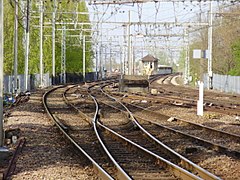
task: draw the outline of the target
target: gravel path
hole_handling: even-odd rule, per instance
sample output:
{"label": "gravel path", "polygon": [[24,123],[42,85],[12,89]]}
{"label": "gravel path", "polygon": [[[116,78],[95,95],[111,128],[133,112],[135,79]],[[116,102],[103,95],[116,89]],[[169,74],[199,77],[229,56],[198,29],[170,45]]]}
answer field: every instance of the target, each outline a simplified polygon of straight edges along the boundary
{"label": "gravel path", "polygon": [[[21,154],[18,159],[15,171],[12,179],[73,179],[94,179],[93,169],[87,164],[85,158],[76,155],[72,152],[71,148],[61,136],[57,129],[44,112],[43,107],[41,101],[42,92],[39,91],[31,95],[30,101],[25,104],[23,104],[10,110],[10,117],[6,118],[4,125],[4,129],[20,128],[21,134],[20,136],[26,138],[26,144]],[[11,145],[9,145],[9,148],[12,148]]]}

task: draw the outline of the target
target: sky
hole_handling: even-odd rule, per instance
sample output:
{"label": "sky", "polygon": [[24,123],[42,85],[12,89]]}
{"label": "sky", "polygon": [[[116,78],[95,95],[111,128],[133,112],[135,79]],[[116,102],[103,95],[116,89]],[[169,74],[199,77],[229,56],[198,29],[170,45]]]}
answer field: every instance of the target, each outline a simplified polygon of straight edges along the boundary
{"label": "sky", "polygon": [[[109,48],[111,44],[113,50],[119,51],[121,47],[128,45],[126,40],[128,34],[126,25],[129,21],[129,11],[130,13],[130,22],[139,22],[139,24],[131,25],[130,32],[132,41],[132,45],[134,48],[136,58],[138,59],[149,53],[153,53],[156,55],[160,52],[167,53],[171,61],[177,63],[180,53],[185,46],[185,42],[184,35],[186,32],[187,27],[182,24],[192,23],[191,29],[200,27],[193,24],[197,22],[208,22],[206,17],[208,16],[210,2],[191,2],[187,1],[183,2],[159,2],[155,3],[153,2],[137,4],[111,5],[89,5],[90,17],[91,21],[95,22],[93,28],[95,32],[100,31],[94,35],[96,35],[96,41]],[[223,3],[221,2],[213,2],[213,6],[214,12],[217,12]],[[117,52],[116,59],[120,58]],[[224,3],[226,7],[230,3]]]}

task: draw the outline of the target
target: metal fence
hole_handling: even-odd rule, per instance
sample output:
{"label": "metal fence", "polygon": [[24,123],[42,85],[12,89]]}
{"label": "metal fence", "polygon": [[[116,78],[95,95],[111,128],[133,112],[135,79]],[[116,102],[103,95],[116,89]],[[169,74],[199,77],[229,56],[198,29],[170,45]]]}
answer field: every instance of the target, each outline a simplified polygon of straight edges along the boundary
{"label": "metal fence", "polygon": [[[240,76],[221,75],[217,74],[213,74],[213,89],[223,91],[221,92],[234,93],[240,94]],[[204,76],[204,81],[206,85],[208,84],[207,75],[206,73]]]}
{"label": "metal fence", "polygon": [[[3,85],[5,94],[9,94],[17,92],[23,92],[25,91],[24,82],[24,75],[18,75],[17,78],[17,86],[16,90],[12,88],[14,88],[14,76],[10,75],[5,75],[4,78],[4,83]],[[28,78],[28,82],[29,82],[28,86],[28,90],[33,90],[40,87],[41,83],[40,74],[35,74],[33,75],[29,75]],[[54,83],[54,85],[60,84],[61,82],[61,78],[60,76],[56,76],[54,79],[54,82],[53,80],[49,73],[45,73],[47,74],[43,74],[43,87],[51,86],[53,81]],[[78,83],[83,82],[83,75],[79,73],[80,74],[67,73],[66,76],[66,83]],[[86,81],[95,81],[97,80],[97,76],[96,72],[88,72],[90,73],[86,73],[85,80]]]}
{"label": "metal fence", "polygon": [[[11,94],[9,93],[21,92],[25,91],[24,82],[24,75],[20,74],[22,75],[17,75],[17,85],[16,89],[12,89],[14,88],[14,76],[10,75],[5,75],[4,78],[4,83],[3,85],[4,89],[4,93]],[[28,75],[28,81],[29,83],[27,84],[28,88],[28,90],[32,90],[38,88],[36,87],[40,87],[41,82],[40,81],[40,74],[37,74],[33,75]],[[43,74],[43,86],[46,87],[51,85],[52,83],[49,73],[45,73],[47,74]]]}

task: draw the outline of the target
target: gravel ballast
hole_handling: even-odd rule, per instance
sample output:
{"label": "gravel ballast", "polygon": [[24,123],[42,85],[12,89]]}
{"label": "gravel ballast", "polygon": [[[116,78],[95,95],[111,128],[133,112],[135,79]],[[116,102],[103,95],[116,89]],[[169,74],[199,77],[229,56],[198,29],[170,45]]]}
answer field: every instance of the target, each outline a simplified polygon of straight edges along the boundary
{"label": "gravel ballast", "polygon": [[[26,137],[26,143],[21,154],[19,156],[16,164],[16,168],[12,177],[12,179],[74,179],[93,179],[94,176],[92,168],[86,163],[86,159],[80,156],[78,156],[72,152],[71,146],[62,138],[58,130],[51,121],[48,117],[43,108],[41,101],[42,95],[42,91],[37,92],[32,94],[29,101],[14,108],[9,110],[10,116],[4,119],[4,129],[11,129],[20,128],[20,137]],[[10,151],[13,147],[13,145],[8,145]]]}
{"label": "gravel ballast", "polygon": [[[61,135],[57,128],[44,111],[41,101],[43,91],[37,91],[31,95],[30,100],[25,103],[13,108],[8,111],[9,116],[4,118],[4,129],[20,129],[20,138],[26,138],[26,144],[22,152],[18,157],[15,170],[12,179],[90,179],[97,179],[96,175],[93,170],[84,157],[78,156],[73,152],[72,148]],[[196,110],[170,106],[169,107],[157,108],[154,110],[164,114],[180,118],[188,119],[189,120],[211,126],[215,128],[228,131],[236,134],[240,134],[239,127],[240,122],[236,121],[234,117],[209,112],[205,112],[203,117],[196,116]],[[201,166],[209,170],[224,179],[238,179],[240,176],[240,160],[231,158],[224,155],[220,157],[214,157],[206,159],[199,164]],[[15,145],[9,143],[8,147],[10,150],[14,150]]]}

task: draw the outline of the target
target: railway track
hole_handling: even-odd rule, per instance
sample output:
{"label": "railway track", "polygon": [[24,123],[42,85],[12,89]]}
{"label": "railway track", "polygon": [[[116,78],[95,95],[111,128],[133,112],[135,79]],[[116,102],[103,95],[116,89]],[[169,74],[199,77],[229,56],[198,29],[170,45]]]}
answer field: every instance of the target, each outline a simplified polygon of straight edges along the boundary
{"label": "railway track", "polygon": [[[104,173],[105,178],[109,179],[113,178],[120,179],[133,179],[152,178],[160,177],[170,179],[200,179],[202,178],[194,174],[163,158],[151,151],[137,144],[105,126],[101,123],[102,119],[98,120],[101,115],[96,99],[91,95],[85,93],[90,91],[85,88],[81,88],[82,90],[78,88],[74,90],[74,87],[59,88],[51,91],[56,95],[46,95],[49,97],[44,96],[44,100],[51,99],[54,101],[46,103],[47,109],[50,112],[54,112],[49,116],[53,118],[56,124],[60,128],[62,132],[73,144],[80,149],[81,153],[92,158],[92,160],[98,164],[92,165],[101,169],[102,172],[97,175],[101,177]],[[57,104],[63,96],[67,103]],[[92,106],[95,101],[95,114],[92,113],[93,106]],[[72,116],[73,113],[71,109],[73,109],[77,115]],[[80,94],[81,98],[78,98]]]}
{"label": "railway track", "polygon": [[[157,89],[159,95],[155,95],[154,99],[158,99],[162,100],[163,103],[166,103],[180,106],[185,107],[196,107],[198,98],[198,90],[194,88],[187,87],[187,88],[183,86],[176,86],[172,84],[172,79],[175,76],[169,75],[157,79],[157,78],[153,80],[155,81],[150,81],[151,83],[151,88],[156,89]],[[205,110],[210,111],[222,113],[230,115],[240,116],[239,111],[240,113],[240,107],[239,100],[240,102],[240,97],[236,95],[233,95],[221,94],[210,91],[205,91],[204,94],[204,106]],[[153,97],[149,96],[149,100]]]}
{"label": "railway track", "polygon": [[[158,114],[150,111],[143,107],[129,103],[129,99],[124,102],[124,106],[119,101],[125,99],[119,94],[114,98],[110,99],[110,94],[100,91],[102,85],[95,83],[92,85],[85,85],[66,87],[59,91],[56,89],[55,95],[49,97],[56,100],[50,104],[49,110],[54,113],[49,116],[54,119],[64,134],[72,138],[71,142],[81,149],[80,152],[93,160],[87,160],[93,167],[102,169],[98,176],[104,176],[111,179],[141,179],[141,177],[149,179],[156,177],[164,177],[168,179],[185,179],[186,177],[192,179],[219,179],[219,178],[200,167],[195,164],[206,158],[222,154],[226,154],[236,158],[240,157],[239,148],[239,136],[215,130],[211,128],[198,125],[185,120],[179,119]],[[62,101],[63,97],[66,103],[62,103],[62,105],[57,105],[56,101]],[[208,139],[200,135],[209,134]],[[55,97],[57,93],[59,100]],[[115,91],[114,95],[117,95]]]}
{"label": "railway track", "polygon": [[[131,178],[138,179],[144,175],[145,178],[152,178],[156,176],[159,178],[163,177],[169,179],[176,179],[176,175],[184,179],[187,178],[193,179],[198,178],[190,173],[169,162],[141,147],[123,137],[99,123],[98,124],[102,129],[101,133],[101,137],[105,143],[107,147],[107,153],[111,153],[113,155],[120,167],[123,167],[129,176],[128,178],[133,179]],[[142,153],[148,155],[148,158],[146,158],[146,155],[142,155]],[[156,166],[160,161],[160,167]],[[163,173],[160,169],[166,169]],[[149,162],[149,155],[152,160]],[[135,152],[131,149],[137,149]],[[143,152],[139,153],[139,151],[140,150]],[[117,139],[119,141],[114,141]],[[126,147],[126,142],[128,145]],[[129,151],[129,146],[131,147]],[[156,164],[152,162],[157,162]],[[143,169],[141,168],[146,167]],[[108,135],[111,134],[111,136]],[[97,103],[96,106],[97,108]]]}
{"label": "railway track", "polygon": [[[156,139],[152,137],[149,133],[143,130],[139,131],[140,126],[134,119],[134,118],[131,113],[127,110],[127,119],[122,120],[121,121],[119,116],[118,115],[117,121],[118,121],[122,122],[120,124],[115,122],[115,123],[111,121],[109,122],[105,122],[104,120],[105,118],[101,119],[101,121],[109,126],[111,125],[113,130],[115,131],[140,145],[147,149],[149,149],[156,154],[160,154],[165,158],[191,171],[195,171],[196,174],[200,174],[200,176],[201,176],[208,179],[217,179],[217,177],[207,172],[180,155],[167,148],[160,142]],[[101,96],[102,97],[97,96],[101,93],[96,93],[97,98],[98,99],[100,99],[100,104],[104,104],[103,107],[106,106],[120,110],[121,110],[122,107],[126,112],[126,108],[115,100],[113,102],[114,98],[111,100],[106,100]],[[111,111],[109,108],[105,111],[109,112]],[[130,116],[132,120],[130,121],[128,120],[129,116]],[[107,93],[106,96],[110,97]],[[148,138],[145,137],[147,136]]]}
{"label": "railway track", "polygon": [[[79,118],[79,114],[71,107],[65,103],[63,99],[63,95],[65,91],[69,89],[69,87],[58,87],[54,88],[46,93],[43,98],[44,105],[47,112],[50,117],[55,123],[59,128],[62,133],[67,139],[75,148],[74,149],[81,157],[85,157],[85,162],[88,166],[92,166],[92,169],[96,170],[98,176],[104,179],[112,179],[112,176],[108,172],[103,169],[103,167],[113,173],[113,166],[109,162],[108,156],[101,152],[101,148],[93,131],[92,132],[91,122]],[[88,101],[89,99],[85,100]]]}
{"label": "railway track", "polygon": [[[231,155],[235,156],[240,157],[240,136],[236,134],[229,133],[199,124],[186,120],[181,119],[174,117],[172,117],[158,113],[153,110],[150,110],[149,107],[137,105],[137,103],[133,104],[134,103],[129,103],[129,100],[122,99],[117,96],[117,98],[123,102],[133,113],[134,111],[134,116],[139,120],[148,122],[164,129],[164,128],[174,132],[182,135],[200,143],[200,142],[204,144],[208,147],[212,147],[213,149],[217,149],[217,151],[225,153]],[[153,119],[150,122],[149,118]]]}
{"label": "railway track", "polygon": [[[92,122],[93,126],[92,128],[86,127],[88,128],[82,128],[82,126],[87,126],[86,121],[83,123],[79,123],[79,118],[77,123],[71,118],[75,117],[73,116],[69,119],[65,117],[70,115],[70,109],[63,104],[56,103],[59,102],[66,90],[70,89],[68,87],[63,93],[63,89],[56,89],[53,96],[54,101],[51,103],[46,103],[50,112],[55,112],[50,116],[54,117],[54,121],[61,130],[66,137],[77,147],[81,154],[83,154],[93,163],[96,169],[97,167],[98,176],[104,179],[133,179],[130,175],[126,174],[124,170],[118,165],[119,159],[117,163],[104,145],[103,141],[98,132],[99,131],[96,126],[97,113],[95,113],[94,117]],[[177,166],[173,165],[171,166],[175,171],[176,175],[168,171],[164,173],[162,172],[160,173],[169,179],[177,179],[176,176],[182,177],[182,179],[191,177],[191,179],[197,179],[195,176],[188,172],[181,171]],[[127,155],[123,153],[128,151],[129,155],[130,154],[128,158],[135,155],[132,151],[129,151],[127,147],[122,145],[119,141],[113,143],[118,146],[123,148],[114,150],[121,153],[116,153],[114,154]],[[141,164],[147,163],[150,165],[148,158],[146,161],[141,161],[140,165]],[[166,165],[169,169],[170,164],[164,164],[164,169]],[[103,148],[105,153],[101,153]],[[102,131],[101,135],[102,137],[104,133]],[[113,161],[115,165],[111,165]],[[95,144],[101,144],[101,147],[98,145]],[[107,137],[105,134],[105,141]],[[85,133],[81,133],[82,130]],[[47,98],[51,98],[50,96]],[[98,112],[98,110],[95,111]],[[112,159],[112,161],[109,160]]]}

